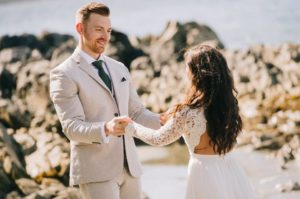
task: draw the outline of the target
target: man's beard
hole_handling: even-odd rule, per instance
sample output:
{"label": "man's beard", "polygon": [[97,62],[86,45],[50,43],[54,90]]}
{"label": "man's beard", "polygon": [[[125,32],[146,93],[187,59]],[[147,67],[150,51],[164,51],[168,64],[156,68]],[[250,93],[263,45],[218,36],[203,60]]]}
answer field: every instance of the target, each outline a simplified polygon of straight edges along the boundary
{"label": "man's beard", "polygon": [[103,51],[101,47],[96,47],[98,46],[94,45],[92,47],[93,52],[98,53],[102,53]]}
{"label": "man's beard", "polygon": [[102,40],[101,38],[98,38],[92,41],[90,40],[89,35],[85,30],[84,35],[86,42],[86,47],[90,49],[89,50],[96,54],[100,54],[104,51],[105,45],[105,43],[103,46],[98,44],[98,42]]}
{"label": "man's beard", "polygon": [[96,41],[88,45],[88,46],[92,52],[97,53],[98,54],[103,52],[104,51],[104,47],[100,46],[97,44],[97,39]]}

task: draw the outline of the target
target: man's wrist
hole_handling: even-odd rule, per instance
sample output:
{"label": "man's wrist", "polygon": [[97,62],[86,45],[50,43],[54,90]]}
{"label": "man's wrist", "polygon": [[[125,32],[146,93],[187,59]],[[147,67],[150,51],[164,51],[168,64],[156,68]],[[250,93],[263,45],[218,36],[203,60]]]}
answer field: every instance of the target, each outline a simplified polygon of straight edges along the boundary
{"label": "man's wrist", "polygon": [[109,136],[109,131],[107,127],[107,123],[105,123],[104,126],[104,132],[106,136]]}

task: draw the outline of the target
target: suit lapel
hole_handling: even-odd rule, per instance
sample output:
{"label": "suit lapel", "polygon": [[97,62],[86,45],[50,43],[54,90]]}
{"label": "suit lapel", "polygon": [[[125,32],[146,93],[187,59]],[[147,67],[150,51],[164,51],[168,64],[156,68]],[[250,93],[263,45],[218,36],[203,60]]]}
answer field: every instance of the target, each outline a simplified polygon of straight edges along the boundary
{"label": "suit lapel", "polygon": [[113,65],[113,63],[110,63],[108,59],[107,60],[105,56],[103,56],[104,61],[107,66],[108,71],[110,75],[112,81],[112,85],[114,90],[115,99],[117,104],[119,105],[118,100],[119,102],[120,96],[121,98],[119,90],[121,81],[119,75],[118,75],[116,70],[117,70]]}
{"label": "suit lapel", "polygon": [[92,66],[85,61],[80,55],[80,50],[77,48],[74,52],[72,56],[72,57],[75,61],[80,69],[84,71],[85,72],[98,83],[105,89],[109,92],[111,93],[111,92],[108,87],[107,87],[103,81],[99,76],[95,70],[93,70]]}

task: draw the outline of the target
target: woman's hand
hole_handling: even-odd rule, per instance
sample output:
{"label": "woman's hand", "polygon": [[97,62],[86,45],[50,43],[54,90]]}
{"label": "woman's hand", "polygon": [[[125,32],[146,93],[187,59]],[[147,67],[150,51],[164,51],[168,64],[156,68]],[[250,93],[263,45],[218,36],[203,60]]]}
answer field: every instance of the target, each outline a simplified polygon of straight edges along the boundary
{"label": "woman's hand", "polygon": [[163,125],[171,118],[173,113],[174,113],[175,109],[175,107],[172,107],[165,112],[160,114],[160,124]]}

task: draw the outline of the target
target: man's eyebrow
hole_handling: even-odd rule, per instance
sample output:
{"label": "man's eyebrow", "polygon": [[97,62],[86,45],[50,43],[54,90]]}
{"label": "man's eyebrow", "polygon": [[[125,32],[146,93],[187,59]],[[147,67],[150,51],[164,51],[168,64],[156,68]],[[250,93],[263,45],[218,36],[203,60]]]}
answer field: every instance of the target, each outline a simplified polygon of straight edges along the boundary
{"label": "man's eyebrow", "polygon": [[[95,28],[105,28],[103,26],[97,25],[96,24]],[[107,28],[110,29],[112,29],[112,27]]]}

